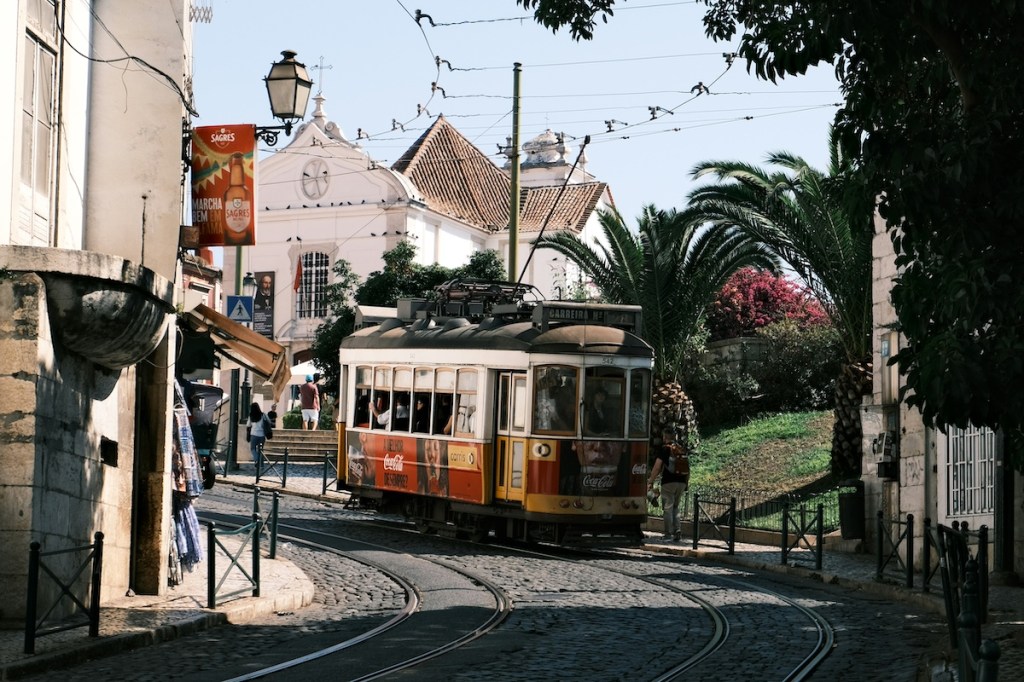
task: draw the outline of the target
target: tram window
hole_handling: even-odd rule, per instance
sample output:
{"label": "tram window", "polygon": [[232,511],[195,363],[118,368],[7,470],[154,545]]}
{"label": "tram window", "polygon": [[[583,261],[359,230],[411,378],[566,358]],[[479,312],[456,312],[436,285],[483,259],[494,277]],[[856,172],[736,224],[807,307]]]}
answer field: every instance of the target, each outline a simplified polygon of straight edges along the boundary
{"label": "tram window", "polygon": [[629,437],[643,437],[648,436],[651,392],[650,370],[638,369],[630,372],[630,386]]}
{"label": "tram window", "polygon": [[374,383],[370,406],[370,411],[373,418],[371,425],[373,429],[390,429],[392,398],[391,394],[392,378],[392,368],[387,366],[374,367]]}
{"label": "tram window", "polygon": [[498,442],[499,453],[498,462],[496,470],[497,478],[497,484],[500,488],[505,486],[505,477],[508,439],[500,439]]}
{"label": "tram window", "polygon": [[357,388],[356,392],[355,407],[354,422],[356,426],[369,427],[370,413],[369,407],[370,403],[370,392],[368,388]]}
{"label": "tram window", "polygon": [[476,413],[478,408],[477,399],[477,371],[465,369],[458,372],[456,419],[454,421],[454,428],[455,434],[463,437],[472,436],[475,432]]}
{"label": "tram window", "polygon": [[517,431],[524,431],[526,427],[527,415],[526,404],[527,406],[527,396],[526,379],[525,375],[517,375],[513,377],[512,416],[511,429]]}
{"label": "tram window", "polygon": [[370,413],[369,409],[370,401],[370,392],[372,384],[372,369],[367,366],[356,367],[355,376],[356,390],[354,408],[354,425],[368,428],[370,421]]}
{"label": "tram window", "polygon": [[433,403],[434,370],[430,368],[419,367],[414,370],[414,393],[412,423],[413,431],[429,433],[431,421],[430,416]]}
{"label": "tram window", "polygon": [[392,430],[395,431],[408,432],[410,424],[410,393],[407,391],[399,391],[395,390],[394,395],[393,419]]}
{"label": "tram window", "polygon": [[510,376],[506,374],[501,374],[499,381],[498,412],[498,429],[506,432],[509,428],[509,404],[510,382]]}
{"label": "tram window", "polygon": [[374,388],[378,391],[386,391],[390,389],[391,385],[391,375],[392,369],[389,367],[376,367],[374,373]]}
{"label": "tram window", "polygon": [[435,396],[435,408],[433,433],[440,434],[450,435],[451,431],[453,414],[453,396],[448,393],[440,393]]}
{"label": "tram window", "polygon": [[412,415],[412,429],[414,432],[429,433],[430,429],[430,410],[431,394],[423,392],[416,392],[414,397]]}
{"label": "tram window", "polygon": [[515,440],[512,444],[512,463],[510,479],[508,485],[512,488],[523,488],[524,452],[524,442]]}
{"label": "tram window", "polygon": [[624,428],[623,410],[624,406],[624,378],[622,370],[609,370],[595,369],[588,369],[586,375],[584,401],[585,416],[584,423],[584,436],[599,436],[622,437]]}
{"label": "tram window", "polygon": [[377,391],[374,400],[371,404],[370,409],[373,416],[373,428],[378,429],[387,429],[390,425],[392,414],[390,396],[389,392],[383,392]]}
{"label": "tram window", "polygon": [[543,433],[573,433],[577,422],[576,413],[578,402],[576,393],[577,381],[576,369],[571,367],[557,366],[536,367],[534,374],[535,379],[534,412],[533,431]]}

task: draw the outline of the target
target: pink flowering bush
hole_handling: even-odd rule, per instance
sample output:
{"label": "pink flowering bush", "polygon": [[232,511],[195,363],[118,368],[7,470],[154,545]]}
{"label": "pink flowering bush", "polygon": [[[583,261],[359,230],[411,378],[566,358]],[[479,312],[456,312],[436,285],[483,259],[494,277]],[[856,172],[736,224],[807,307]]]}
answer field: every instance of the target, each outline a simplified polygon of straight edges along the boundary
{"label": "pink flowering bush", "polygon": [[807,288],[783,276],[745,267],[734,274],[707,308],[706,323],[711,341],[755,335],[757,330],[777,322],[790,321],[801,329],[830,324],[828,318],[820,303],[815,299]]}

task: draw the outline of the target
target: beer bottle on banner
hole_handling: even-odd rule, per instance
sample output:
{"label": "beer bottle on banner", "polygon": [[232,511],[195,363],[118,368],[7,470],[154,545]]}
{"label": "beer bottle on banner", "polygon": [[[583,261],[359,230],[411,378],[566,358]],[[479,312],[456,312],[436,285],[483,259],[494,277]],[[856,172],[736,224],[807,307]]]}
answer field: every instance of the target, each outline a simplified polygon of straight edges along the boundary
{"label": "beer bottle on banner", "polygon": [[252,245],[251,232],[253,217],[251,194],[245,185],[244,156],[240,153],[234,153],[229,160],[230,185],[224,196],[224,217],[225,225],[224,236],[226,245]]}

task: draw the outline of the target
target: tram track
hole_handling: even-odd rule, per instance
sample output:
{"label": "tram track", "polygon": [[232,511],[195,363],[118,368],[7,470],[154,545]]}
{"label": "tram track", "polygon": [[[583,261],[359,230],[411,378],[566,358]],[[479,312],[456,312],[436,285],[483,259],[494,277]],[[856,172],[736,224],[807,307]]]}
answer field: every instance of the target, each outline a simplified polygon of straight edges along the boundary
{"label": "tram track", "polygon": [[[785,682],[797,682],[809,679],[817,667],[835,647],[835,630],[828,620],[812,609],[805,606],[795,599],[747,580],[719,575],[713,580],[750,593],[756,593],[794,610],[807,620],[815,633],[814,642],[806,653],[781,679]],[[714,631],[708,645],[697,654],[681,662],[653,680],[660,682],[681,679],[682,674],[715,660],[715,652],[726,651],[728,637],[732,630],[730,619],[724,610],[710,600],[701,598],[706,605],[709,614],[713,612]],[[628,571],[609,568],[634,578],[648,581],[668,587],[673,587],[670,582],[663,579],[654,579]],[[680,566],[692,566],[692,562],[660,555],[660,563],[674,563]],[[644,550],[628,550],[622,553],[629,555],[648,553]],[[615,552],[614,550],[600,550],[592,553],[596,556]],[[791,631],[806,631],[806,628],[794,626]],[[726,633],[724,637],[719,636],[722,631]]]}
{"label": "tram track", "polygon": [[[450,623],[444,630],[446,639],[419,637],[419,647],[409,645],[410,633],[434,632],[436,623],[425,626],[418,622],[425,620],[424,610],[428,605],[423,594],[425,587],[381,561],[368,558],[367,553],[394,557],[399,550],[362,539],[285,524],[278,525],[278,541],[294,543],[315,551],[329,553],[372,568],[398,584],[406,595],[406,603],[400,611],[384,623],[360,634],[290,659],[238,676],[230,678],[230,682],[263,679],[272,676],[276,679],[307,679],[301,670],[344,651],[347,655],[345,664],[347,679],[360,682],[379,679],[419,665],[447,654],[484,636],[503,622],[511,610],[510,600],[500,587],[483,577],[450,564],[412,555],[415,560],[460,575],[464,584],[460,589],[474,589],[486,592],[493,604],[489,614],[475,623]],[[214,519],[219,523],[242,525],[243,517],[205,514],[203,518]],[[408,652],[396,657],[381,656],[379,652],[400,649]],[[420,581],[428,581],[423,570],[417,571]],[[356,662],[363,659],[375,662],[361,666]],[[440,613],[443,606],[433,607],[433,614]],[[348,545],[347,549],[339,548],[339,544]]]}
{"label": "tram track", "polygon": [[[788,669],[778,671],[769,678],[795,682],[808,679],[835,646],[835,629],[826,618],[813,609],[801,604],[799,600],[751,581],[727,576],[715,570],[694,572],[694,562],[644,550],[569,550],[562,548],[524,547],[513,544],[488,546],[523,555],[576,562],[649,584],[680,595],[698,606],[705,615],[708,629],[706,639],[696,651],[687,650],[680,660],[666,662],[666,669],[650,679],[660,682],[682,679],[685,674],[702,671],[707,679],[715,679],[713,671],[720,668],[721,661],[735,658],[738,652],[743,660],[749,662],[749,652],[758,648],[733,634],[736,616],[729,616],[729,610],[735,610],[735,603],[745,600],[760,603],[758,608],[776,610],[781,606],[791,614],[783,628],[798,635],[788,639],[787,659],[795,659]],[[654,577],[634,569],[639,564],[648,565],[654,557],[661,570],[667,563],[679,568],[678,576],[673,579]],[[381,526],[371,520],[365,521],[392,530],[402,529],[392,520]],[[606,565],[608,561],[629,563],[629,568]],[[749,637],[750,627],[739,628]],[[709,592],[710,581],[712,598],[700,595]],[[805,643],[807,648],[796,649]]]}

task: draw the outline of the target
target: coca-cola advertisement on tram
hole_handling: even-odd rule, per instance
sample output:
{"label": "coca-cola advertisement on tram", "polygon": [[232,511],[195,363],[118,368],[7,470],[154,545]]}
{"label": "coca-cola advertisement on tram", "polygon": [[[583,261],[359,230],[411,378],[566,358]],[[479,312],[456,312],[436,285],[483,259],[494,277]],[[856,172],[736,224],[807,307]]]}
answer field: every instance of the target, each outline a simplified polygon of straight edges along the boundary
{"label": "coca-cola advertisement on tram", "polygon": [[603,440],[576,440],[560,442],[559,495],[611,496],[629,496],[632,488],[643,485],[645,466],[643,451],[643,444]]}
{"label": "coca-cola advertisement on tram", "polygon": [[370,487],[480,503],[483,497],[481,469],[481,444],[440,439],[420,438],[395,434],[379,434],[362,431],[350,431],[347,435],[347,458],[348,468],[346,482],[353,486]]}

